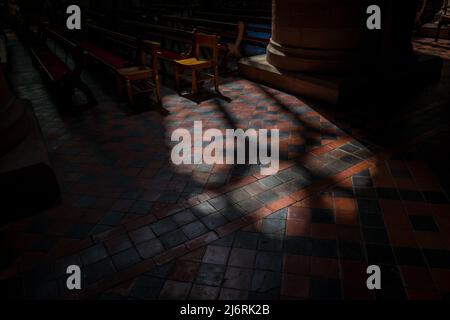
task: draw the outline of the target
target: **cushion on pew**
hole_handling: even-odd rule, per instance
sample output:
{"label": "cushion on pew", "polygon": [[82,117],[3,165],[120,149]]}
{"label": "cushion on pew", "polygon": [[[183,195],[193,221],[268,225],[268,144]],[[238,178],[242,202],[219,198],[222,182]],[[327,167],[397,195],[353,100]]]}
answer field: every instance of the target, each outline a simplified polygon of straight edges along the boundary
{"label": "cushion on pew", "polygon": [[46,46],[41,46],[33,48],[33,49],[36,54],[50,74],[55,80],[60,80],[65,74],[69,74],[72,72],[65,63],[55,54]]}
{"label": "cushion on pew", "polygon": [[159,52],[158,50],[158,55],[163,58],[167,60],[178,60],[182,59],[182,55],[178,54],[178,53],[168,50],[160,50]]}
{"label": "cushion on pew", "polygon": [[121,58],[105,49],[99,47],[93,43],[89,42],[82,42],[80,45],[86,50],[93,54],[107,63],[117,69],[123,68],[129,66],[130,62],[126,60]]}

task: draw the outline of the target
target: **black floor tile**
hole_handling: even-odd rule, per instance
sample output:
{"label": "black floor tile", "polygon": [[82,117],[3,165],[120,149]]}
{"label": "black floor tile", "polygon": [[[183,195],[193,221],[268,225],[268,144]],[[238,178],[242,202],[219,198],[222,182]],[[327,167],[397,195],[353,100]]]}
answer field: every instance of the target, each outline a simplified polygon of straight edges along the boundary
{"label": "black floor tile", "polygon": [[333,224],[335,223],[335,217],[334,212],[333,210],[321,209],[313,209],[311,213],[311,221],[314,223]]}
{"label": "black floor tile", "polygon": [[162,235],[160,239],[160,240],[167,249],[177,246],[189,240],[188,238],[183,231],[184,230],[179,229],[166,234]]}
{"label": "black floor tile", "polygon": [[340,280],[336,279],[319,278],[313,277],[310,281],[310,296],[312,299],[325,300],[338,300],[342,299],[342,295],[341,284]]}
{"label": "black floor tile", "polygon": [[356,187],[372,187],[373,185],[372,179],[369,177],[358,176],[354,176],[352,177],[353,185]]}
{"label": "black floor tile", "polygon": [[339,187],[341,188],[335,188],[332,190],[334,197],[341,198],[354,198],[354,196],[353,189],[351,188]]}
{"label": "black floor tile", "polygon": [[342,259],[351,260],[356,260],[361,261],[366,259],[364,248],[362,244],[358,242],[348,241],[339,241],[338,244],[339,253],[339,257]]}
{"label": "black floor tile", "polygon": [[393,252],[391,247],[386,245],[372,244],[366,244],[366,250],[369,264],[382,264],[395,265],[395,260]]}
{"label": "black floor tile", "polygon": [[364,240],[366,243],[385,244],[389,244],[389,238],[387,233],[384,229],[378,228],[363,228],[362,231]]}
{"label": "black floor tile", "polygon": [[433,217],[432,216],[428,216],[410,215],[409,218],[414,229],[414,230],[419,231],[435,232],[439,232],[439,229]]}
{"label": "black floor tile", "polygon": [[425,261],[423,256],[421,250],[414,248],[398,247],[394,247],[393,249],[397,260],[398,265],[416,266],[420,267],[421,266],[425,266]]}
{"label": "black floor tile", "polygon": [[278,272],[281,272],[282,268],[283,260],[283,255],[280,253],[263,251],[259,251],[256,257],[255,265],[255,269],[266,270]]}
{"label": "black floor tile", "polygon": [[209,231],[208,230],[200,221],[195,221],[197,222],[193,222],[182,227],[182,229],[185,234],[189,239],[193,239]]}
{"label": "black floor tile", "polygon": [[359,199],[367,199],[376,200],[377,198],[377,196],[376,189],[371,187],[355,187],[355,196]]}
{"label": "black floor tile", "polygon": [[450,269],[450,251],[446,250],[423,249],[423,252],[427,261],[429,266],[433,268],[439,268]]}
{"label": "black floor tile", "polygon": [[269,294],[269,293],[273,294],[278,295],[281,285],[281,273],[271,271],[255,270],[253,274],[252,282],[251,291],[260,293]]}
{"label": "black floor tile", "polygon": [[376,298],[378,300],[405,300],[406,296],[404,288],[402,282],[400,273],[397,266],[379,264],[381,272],[381,290],[375,290]]}
{"label": "black floor tile", "polygon": [[400,189],[399,192],[402,199],[406,201],[411,201],[424,202],[425,200],[421,192],[414,190],[406,190]]}
{"label": "black floor tile", "polygon": [[151,225],[150,226],[152,230],[155,234],[159,236],[161,235],[169,232],[176,229],[177,228],[177,224],[169,218],[165,218]]}
{"label": "black floor tile", "polygon": [[362,225],[363,226],[369,228],[384,228],[384,222],[382,216],[378,214],[369,214],[363,213],[365,214],[360,214],[360,221]]}
{"label": "black floor tile", "polygon": [[258,244],[259,235],[258,233],[248,232],[237,232],[235,236],[233,247],[236,247],[246,249],[256,249]]}
{"label": "black floor tile", "polygon": [[112,257],[114,264],[118,270],[122,270],[127,268],[141,261],[140,255],[134,247],[131,248],[116,254]]}
{"label": "black floor tile", "polygon": [[333,240],[319,239],[312,239],[312,248],[311,255],[321,257],[336,258],[337,256],[337,241]]}
{"label": "black floor tile", "polygon": [[200,284],[211,286],[219,286],[222,282],[223,277],[225,272],[225,266],[221,265],[211,264],[202,264],[198,272],[198,274],[195,283]]}
{"label": "black floor tile", "polygon": [[397,190],[398,189],[390,188],[377,188],[377,193],[379,198],[382,199],[395,200],[399,200],[400,198],[400,196]]}
{"label": "black floor tile", "polygon": [[312,241],[310,238],[300,237],[287,237],[284,239],[283,250],[284,252],[293,254],[306,255],[311,255],[312,251]]}
{"label": "black floor tile", "polygon": [[381,213],[381,209],[378,202],[379,201],[367,199],[358,199],[357,201],[358,207],[358,211],[362,214],[379,214]]}
{"label": "black floor tile", "polygon": [[424,195],[427,201],[427,202],[435,204],[445,204],[449,203],[449,201],[446,195],[442,192],[432,192],[426,191],[428,192],[423,192]]}

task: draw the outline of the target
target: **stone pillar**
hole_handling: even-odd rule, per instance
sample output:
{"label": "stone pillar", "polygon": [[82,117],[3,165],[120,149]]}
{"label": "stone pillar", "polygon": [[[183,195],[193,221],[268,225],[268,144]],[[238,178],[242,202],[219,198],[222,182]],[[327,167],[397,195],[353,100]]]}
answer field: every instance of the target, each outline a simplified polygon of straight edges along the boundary
{"label": "stone pillar", "polygon": [[[267,61],[274,66],[284,70],[320,73],[331,73],[354,68],[366,58],[372,58],[377,55],[385,59],[386,53],[390,54],[391,49],[395,50],[394,55],[403,54],[412,49],[404,47],[410,42],[412,26],[407,25],[409,20],[414,21],[415,1],[405,0],[272,0],[272,36],[267,51]],[[370,31],[366,29],[367,7],[372,4],[380,5],[382,12],[382,31]]]}
{"label": "stone pillar", "polygon": [[25,100],[19,100],[12,94],[5,80],[1,68],[0,71],[0,158],[4,155],[25,138],[29,132],[31,123],[29,111],[26,106]]}

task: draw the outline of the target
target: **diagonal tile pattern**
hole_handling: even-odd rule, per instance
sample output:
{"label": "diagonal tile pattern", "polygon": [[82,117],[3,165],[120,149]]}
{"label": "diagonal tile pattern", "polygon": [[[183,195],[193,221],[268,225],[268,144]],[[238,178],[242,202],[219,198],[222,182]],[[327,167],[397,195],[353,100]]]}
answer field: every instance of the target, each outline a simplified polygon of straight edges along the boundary
{"label": "diagonal tile pattern", "polygon": [[[86,81],[98,95],[99,106],[74,117],[60,116],[21,45],[15,41],[13,49],[16,55],[14,85],[20,96],[31,99],[42,126],[63,192],[60,202],[46,212],[0,229],[3,257],[1,278],[6,279],[11,292],[19,291],[28,298],[64,298],[217,299],[314,298],[321,299],[362,298],[438,298],[448,296],[449,256],[449,202],[438,181],[423,163],[376,155],[381,150],[353,139],[349,128],[338,128],[299,98],[238,78],[225,79],[221,89],[231,102],[215,98],[197,104],[165,88],[164,105],[171,113],[165,119],[155,112],[131,114],[121,105],[108,87],[108,79],[99,80],[93,72],[85,73]],[[261,177],[259,165],[173,165],[170,160],[171,132],[181,126],[193,132],[193,123],[202,120],[204,128],[280,129],[281,170],[274,176]],[[386,275],[386,290],[375,295],[365,289],[365,268],[372,263],[379,264]],[[84,291],[78,296],[65,290],[65,265],[76,264],[82,267]],[[432,279],[422,286],[423,279]]]}

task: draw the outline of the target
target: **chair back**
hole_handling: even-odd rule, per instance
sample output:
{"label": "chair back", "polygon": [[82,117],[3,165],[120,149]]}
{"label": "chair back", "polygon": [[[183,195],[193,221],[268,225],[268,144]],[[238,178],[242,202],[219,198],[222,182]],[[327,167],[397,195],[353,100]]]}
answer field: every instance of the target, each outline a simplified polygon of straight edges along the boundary
{"label": "chair back", "polygon": [[158,53],[160,50],[160,45],[159,43],[146,40],[141,40],[140,38],[137,52],[138,58],[138,65],[144,66],[145,65],[151,68],[153,77],[154,79],[158,78]]}
{"label": "chair back", "polygon": [[200,54],[201,48],[208,48],[212,50],[212,60],[214,64],[217,64],[218,60],[219,50],[219,41],[220,37],[216,35],[213,35],[201,33],[196,33],[194,39],[195,45],[195,49],[194,53],[196,58],[200,58]]}

